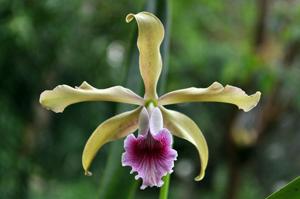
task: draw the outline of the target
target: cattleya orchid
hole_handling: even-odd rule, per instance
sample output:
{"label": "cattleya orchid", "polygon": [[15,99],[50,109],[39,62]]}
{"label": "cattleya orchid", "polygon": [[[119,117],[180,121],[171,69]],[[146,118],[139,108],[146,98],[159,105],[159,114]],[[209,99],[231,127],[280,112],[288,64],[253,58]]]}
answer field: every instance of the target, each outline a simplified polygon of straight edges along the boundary
{"label": "cattleya orchid", "polygon": [[[187,116],[176,111],[166,109],[164,105],[188,102],[220,102],[233,104],[244,111],[248,111],[257,105],[260,98],[260,91],[250,96],[239,88],[228,85],[224,87],[219,83],[215,82],[206,88],[196,88],[194,87],[173,91],[158,97],[156,90],[158,81],[162,68],[162,64],[160,52],[160,46],[164,36],[164,29],[160,20],[155,16],[148,12],[141,12],[137,14],[128,14],[126,20],[128,23],[135,19],[138,26],[138,36],[137,45],[140,53],[139,60],[139,68],[144,83],[145,93],[143,98],[139,96],[132,91],[121,86],[116,86],[104,89],[98,89],[93,87],[84,81],[79,87],[74,88],[67,85],[60,85],[52,90],[47,90],[42,93],[40,97],[40,103],[45,107],[55,112],[62,112],[68,105],[86,101],[108,101],[125,103],[137,105],[137,109],[119,114],[105,121],[97,127],[88,140],[85,146],[82,157],[82,164],[86,175],[90,175],[89,168],[96,154],[103,145],[109,142],[126,137],[124,144],[125,151],[122,156],[122,166],[132,166],[131,172],[137,172],[136,180],[141,177],[143,181],[142,190],[148,186],[162,186],[163,182],[161,178],[171,172],[178,154],[172,147],[172,135],[187,140],[195,146],[199,154],[201,167],[199,174],[195,179],[197,181],[201,180],[204,176],[208,161],[208,149],[206,141],[201,131],[194,121]],[[137,137],[133,134],[138,128],[139,130]]]}

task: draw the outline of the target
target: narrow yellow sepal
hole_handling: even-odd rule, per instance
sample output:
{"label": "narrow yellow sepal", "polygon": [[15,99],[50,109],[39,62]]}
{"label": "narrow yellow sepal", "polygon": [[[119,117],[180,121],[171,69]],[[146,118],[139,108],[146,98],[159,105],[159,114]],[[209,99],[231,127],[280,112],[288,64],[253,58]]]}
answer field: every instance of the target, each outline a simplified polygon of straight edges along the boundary
{"label": "narrow yellow sepal", "polygon": [[119,114],[105,121],[97,127],[88,140],[85,146],[82,157],[82,164],[86,175],[91,175],[91,172],[88,170],[93,159],[102,146],[108,142],[118,139],[122,138],[133,132],[137,129],[138,125],[138,119],[142,108],[141,107],[137,108],[137,109]]}
{"label": "narrow yellow sepal", "polygon": [[165,127],[169,129],[172,134],[178,137],[186,140],[192,143],[196,148],[199,154],[201,167],[199,175],[194,179],[198,181],[202,180],[205,175],[205,171],[208,163],[208,147],[205,139],[201,131],[195,122],[187,116],[183,114],[176,111],[166,109],[162,107],[160,107],[163,115],[164,125]]}

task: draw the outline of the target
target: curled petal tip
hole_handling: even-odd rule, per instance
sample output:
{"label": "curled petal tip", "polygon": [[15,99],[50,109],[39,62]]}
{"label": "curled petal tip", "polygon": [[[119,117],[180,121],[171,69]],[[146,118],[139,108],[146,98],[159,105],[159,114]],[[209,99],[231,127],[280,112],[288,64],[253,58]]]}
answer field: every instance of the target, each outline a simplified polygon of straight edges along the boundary
{"label": "curled petal tip", "polygon": [[133,13],[129,13],[126,17],[126,22],[129,23],[131,22],[134,17],[134,14]]}
{"label": "curled petal tip", "polygon": [[258,91],[253,95],[251,96],[255,96],[254,97],[256,101],[255,106],[257,105],[261,97],[261,93],[262,92]]}
{"label": "curled petal tip", "polygon": [[193,179],[196,181],[200,181],[204,178],[205,174],[204,172],[198,176]]}
{"label": "curled petal tip", "polygon": [[92,172],[91,172],[87,170],[86,169],[84,174],[87,176],[92,176]]}
{"label": "curled petal tip", "polygon": [[51,99],[49,99],[49,96],[51,96],[51,91],[47,90],[45,91],[43,91],[40,96],[39,101],[39,102],[45,109],[50,110],[51,110],[56,113],[61,113],[63,112],[65,108],[60,106],[52,107]]}
{"label": "curled petal tip", "polygon": [[260,101],[261,93],[262,92],[258,91],[256,93],[250,96],[250,97],[253,101],[252,106],[247,107],[243,109],[241,108],[244,112],[248,112],[249,111],[255,107],[256,107],[259,101]]}

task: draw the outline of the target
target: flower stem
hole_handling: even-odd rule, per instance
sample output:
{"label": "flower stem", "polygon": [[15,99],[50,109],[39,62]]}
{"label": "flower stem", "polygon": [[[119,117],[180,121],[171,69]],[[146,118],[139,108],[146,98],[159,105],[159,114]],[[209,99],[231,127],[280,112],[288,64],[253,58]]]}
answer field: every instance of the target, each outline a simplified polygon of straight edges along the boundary
{"label": "flower stem", "polygon": [[170,174],[166,174],[168,175],[164,176],[163,181],[164,181],[164,185],[161,187],[160,192],[159,199],[167,199],[168,197],[169,188],[170,180]]}
{"label": "flower stem", "polygon": [[[162,52],[163,68],[160,81],[158,87],[158,94],[162,94],[165,88],[165,84],[167,77],[168,66],[169,52],[170,32],[171,20],[170,15],[171,17],[170,10],[171,12],[170,5],[170,1],[166,0],[161,0],[157,2],[156,14],[161,20],[164,25],[165,29],[165,36],[164,40],[162,44]],[[167,199],[168,197],[170,181],[170,174],[168,174],[163,178],[164,184],[161,188],[160,191],[159,199]]]}

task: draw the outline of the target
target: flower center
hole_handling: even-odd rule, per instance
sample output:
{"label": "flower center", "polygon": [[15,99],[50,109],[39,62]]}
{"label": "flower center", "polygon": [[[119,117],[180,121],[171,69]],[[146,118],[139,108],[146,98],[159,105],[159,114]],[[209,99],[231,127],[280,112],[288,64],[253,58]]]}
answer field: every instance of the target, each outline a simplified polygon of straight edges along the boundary
{"label": "flower center", "polygon": [[153,107],[157,107],[158,105],[158,101],[154,99],[149,99],[145,101],[145,107],[147,108],[152,106]]}

